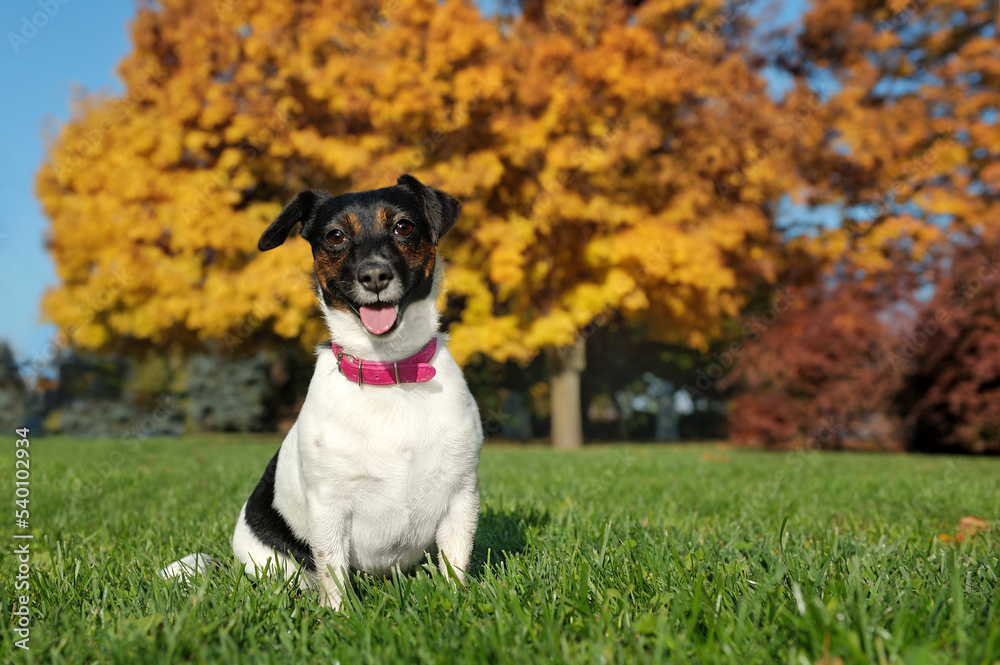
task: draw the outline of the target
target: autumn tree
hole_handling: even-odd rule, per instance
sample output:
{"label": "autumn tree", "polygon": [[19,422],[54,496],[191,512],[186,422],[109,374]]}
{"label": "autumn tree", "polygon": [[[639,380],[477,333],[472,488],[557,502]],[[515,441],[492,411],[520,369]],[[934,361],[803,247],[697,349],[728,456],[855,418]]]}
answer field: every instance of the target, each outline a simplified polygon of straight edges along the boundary
{"label": "autumn tree", "polygon": [[[464,194],[485,205],[471,242],[457,248],[449,284],[454,297],[463,299],[462,317],[451,326],[457,353],[483,352],[497,358],[528,359],[540,349],[548,349],[552,374],[553,437],[557,446],[579,445],[579,374],[585,364],[583,329],[609,312],[643,324],[652,338],[704,348],[722,320],[739,312],[748,282],[771,277],[771,215],[766,205],[793,182],[783,160],[782,121],[738,37],[746,20],[731,12],[719,20],[724,5],[710,2],[691,7],[656,1],[638,3],[569,0],[530,3],[515,23],[499,61],[506,81],[490,116],[497,143],[488,158],[493,177]],[[719,190],[749,160],[760,164],[733,192]],[[444,164],[434,171],[447,180],[453,177]]]}
{"label": "autumn tree", "polygon": [[300,340],[308,348],[324,335],[307,279],[311,259],[303,242],[292,252],[258,254],[255,245],[263,229],[297,191],[309,187],[337,192],[384,185],[424,154],[446,160],[456,146],[473,145],[484,118],[463,111],[492,92],[496,78],[481,62],[498,35],[469,3],[395,2],[380,10],[376,3],[269,2],[211,3],[176,1],[141,6],[131,30],[134,49],[118,69],[127,89],[121,98],[85,100],[52,146],[38,178],[38,192],[52,224],[48,239],[61,284],[45,295],[43,310],[81,348],[109,350],[125,342],[135,345],[195,344],[202,340],[221,340],[229,347],[265,342],[269,336]]}
{"label": "autumn tree", "polygon": [[772,202],[798,182],[787,158],[801,123],[798,107],[815,103],[805,85],[791,92],[779,112],[742,38],[748,20],[720,0],[685,6],[666,0],[640,2],[577,0],[538,2],[518,16],[484,19],[471,2],[426,0],[203,3],[167,0],[142,6],[132,28],[134,50],[119,67],[126,89],[121,98],[85,100],[53,144],[38,178],[38,192],[52,225],[48,239],[61,283],[45,296],[44,311],[80,348],[95,349],[193,346],[208,340],[245,349],[285,338],[315,343],[323,333],[306,280],[309,250],[257,254],[255,241],[286,200],[306,186],[338,192],[384,186],[406,171],[463,199],[464,216],[442,249],[450,264],[446,296],[453,354],[461,363],[476,354],[525,361],[546,350],[553,369],[555,442],[567,446],[579,445],[579,383],[586,327],[609,312],[644,326],[652,338],[704,348],[723,320],[738,314],[750,285],[774,280]]}
{"label": "autumn tree", "polygon": [[940,261],[947,260],[950,239],[966,236],[983,237],[998,225],[1000,127],[995,120],[1000,98],[1000,53],[997,48],[996,4],[985,0],[929,0],[925,2],[848,0],[817,0],[805,15],[801,32],[775,59],[801,84],[825,79],[830,98],[813,119],[826,128],[817,145],[795,151],[795,162],[811,185],[804,193],[810,204],[834,204],[844,221],[835,231],[803,235],[795,244],[811,251],[801,254],[822,264],[828,275],[864,275],[874,283],[888,279],[911,280],[911,289],[932,288],[927,279]]}
{"label": "autumn tree", "polygon": [[[948,333],[936,332],[935,349],[922,349],[917,374],[908,376],[913,339],[925,336],[926,307],[941,308],[971,259],[952,247],[987,247],[1000,222],[1000,172],[997,168],[1000,133],[995,114],[1000,101],[1000,71],[995,4],[981,0],[929,0],[925,2],[869,2],[865,0],[817,0],[806,14],[800,31],[774,52],[774,64],[791,75],[797,85],[824,85],[829,100],[803,121],[816,143],[794,143],[793,160],[808,186],[794,193],[805,205],[831,205],[834,212],[811,216],[823,223],[819,229],[802,228],[803,214],[792,213],[778,280],[805,289],[853,293],[832,307],[823,301],[793,317],[749,355],[738,373],[748,392],[738,399],[733,421],[740,436],[773,442],[802,439],[832,405],[849,414],[862,396],[888,420],[897,417],[898,387],[891,387],[894,376],[909,387],[902,412],[921,448],[955,443],[981,441],[992,426],[986,413],[991,406],[990,363],[977,358],[974,349],[989,348],[989,292],[949,324]],[[826,369],[811,379],[804,370],[825,365]],[[892,315],[918,313],[906,321]],[[928,372],[941,372],[940,381],[932,380]],[[798,325],[802,335],[789,334]]]}

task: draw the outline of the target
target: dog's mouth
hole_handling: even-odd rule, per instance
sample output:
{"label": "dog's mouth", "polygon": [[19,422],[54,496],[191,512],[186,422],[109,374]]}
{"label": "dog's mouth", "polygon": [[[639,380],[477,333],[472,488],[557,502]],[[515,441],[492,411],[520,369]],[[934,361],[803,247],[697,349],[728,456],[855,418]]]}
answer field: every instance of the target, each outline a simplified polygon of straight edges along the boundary
{"label": "dog's mouth", "polygon": [[392,303],[388,303],[376,302],[371,304],[358,306],[358,311],[362,324],[369,333],[376,335],[381,335],[391,330],[395,325],[399,315],[399,305]]}

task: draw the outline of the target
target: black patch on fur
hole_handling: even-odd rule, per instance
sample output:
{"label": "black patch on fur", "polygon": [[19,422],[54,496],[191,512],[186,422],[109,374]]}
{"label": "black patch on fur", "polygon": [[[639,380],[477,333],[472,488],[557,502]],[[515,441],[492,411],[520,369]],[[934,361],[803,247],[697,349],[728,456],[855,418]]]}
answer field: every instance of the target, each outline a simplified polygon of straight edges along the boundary
{"label": "black patch on fur", "polygon": [[258,242],[258,250],[267,251],[283,244],[292,228],[301,221],[303,225],[302,235],[305,235],[308,223],[314,217],[316,207],[321,197],[318,193],[307,190],[298,194],[283,210],[275,220],[264,232]]}
{"label": "black patch on fur", "polygon": [[407,173],[398,178],[397,185],[410,191],[418,200],[423,209],[423,213],[431,231],[431,240],[435,246],[438,242],[440,237],[444,235],[455,225],[461,210],[461,204],[453,197],[437,189],[425,186],[412,176]]}
{"label": "black patch on fur", "polygon": [[309,572],[315,572],[316,566],[312,551],[308,543],[296,537],[285,519],[274,507],[275,481],[278,453],[276,452],[266,468],[260,481],[248,499],[245,512],[245,519],[253,534],[267,547],[290,556]]}

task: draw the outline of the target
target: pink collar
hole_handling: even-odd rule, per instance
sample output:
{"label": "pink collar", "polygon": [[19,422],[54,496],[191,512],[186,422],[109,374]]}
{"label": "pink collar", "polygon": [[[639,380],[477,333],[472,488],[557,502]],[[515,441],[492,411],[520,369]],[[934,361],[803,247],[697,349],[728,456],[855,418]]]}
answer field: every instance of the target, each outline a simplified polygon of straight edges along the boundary
{"label": "pink collar", "polygon": [[393,385],[403,383],[414,383],[427,382],[435,376],[436,369],[428,363],[435,353],[437,345],[436,337],[432,337],[428,344],[416,354],[395,362],[384,362],[366,361],[345,353],[343,348],[334,341],[331,342],[333,351],[337,357],[339,370],[347,379],[358,384],[379,385]]}

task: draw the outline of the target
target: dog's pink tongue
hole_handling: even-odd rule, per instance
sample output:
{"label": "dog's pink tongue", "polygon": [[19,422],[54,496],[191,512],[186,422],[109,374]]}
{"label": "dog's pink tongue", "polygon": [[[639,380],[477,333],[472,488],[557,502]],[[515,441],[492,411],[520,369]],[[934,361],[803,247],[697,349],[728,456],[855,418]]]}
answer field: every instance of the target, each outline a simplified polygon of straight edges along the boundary
{"label": "dog's pink tongue", "polygon": [[378,335],[382,334],[389,330],[393,325],[397,317],[396,306],[387,304],[385,305],[367,305],[361,306],[359,310],[362,322],[365,327],[370,333]]}

